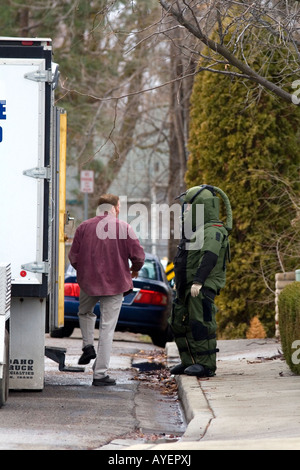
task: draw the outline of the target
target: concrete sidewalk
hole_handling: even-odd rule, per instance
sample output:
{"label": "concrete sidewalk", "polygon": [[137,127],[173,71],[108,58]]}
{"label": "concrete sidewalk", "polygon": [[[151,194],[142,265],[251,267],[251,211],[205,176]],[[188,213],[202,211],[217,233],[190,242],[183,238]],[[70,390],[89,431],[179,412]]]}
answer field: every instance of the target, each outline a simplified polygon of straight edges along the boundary
{"label": "concrete sidewalk", "polygon": [[[217,376],[207,379],[185,376],[177,376],[178,389],[188,423],[186,431],[182,438],[176,443],[152,444],[137,444],[126,448],[125,450],[214,450],[218,449],[285,450],[300,449],[300,377],[292,373],[281,356],[281,344],[275,340],[269,339],[255,339],[251,340],[240,340],[218,341],[218,350]],[[167,348],[168,361],[170,366],[180,362],[175,343],[168,343]]]}

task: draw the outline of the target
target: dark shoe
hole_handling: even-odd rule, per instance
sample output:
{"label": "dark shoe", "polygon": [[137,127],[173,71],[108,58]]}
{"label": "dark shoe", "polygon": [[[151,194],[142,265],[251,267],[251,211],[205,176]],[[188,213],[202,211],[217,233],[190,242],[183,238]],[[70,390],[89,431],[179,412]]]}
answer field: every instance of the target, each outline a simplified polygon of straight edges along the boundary
{"label": "dark shoe", "polygon": [[202,365],[198,364],[193,364],[185,369],[184,373],[187,375],[195,376],[199,377],[203,377],[207,374],[205,374],[205,369]]}
{"label": "dark shoe", "polygon": [[194,364],[186,368],[184,372],[186,375],[200,377],[211,377],[215,375],[211,370],[199,364]]}
{"label": "dark shoe", "polygon": [[205,369],[206,371],[206,376],[209,377],[213,377],[217,374],[216,373],[209,369]]}
{"label": "dark shoe", "polygon": [[179,375],[184,374],[185,369],[189,366],[185,365],[184,365],[181,363],[175,366],[170,369],[170,373],[175,375]]}
{"label": "dark shoe", "polygon": [[91,345],[87,345],[82,349],[83,353],[79,359],[78,362],[78,364],[89,364],[90,360],[96,358],[96,355],[94,347]]}
{"label": "dark shoe", "polygon": [[103,378],[99,379],[94,379],[92,383],[92,385],[97,386],[101,386],[116,385],[116,383],[115,379],[110,378],[108,375]]}

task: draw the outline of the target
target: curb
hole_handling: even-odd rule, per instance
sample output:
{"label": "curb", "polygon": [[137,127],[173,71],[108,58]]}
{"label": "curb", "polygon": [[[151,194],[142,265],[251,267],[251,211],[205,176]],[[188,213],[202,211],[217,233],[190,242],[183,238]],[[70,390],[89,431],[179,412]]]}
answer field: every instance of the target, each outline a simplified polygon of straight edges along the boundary
{"label": "curb", "polygon": [[197,378],[192,376],[177,376],[176,380],[178,387],[178,394],[181,401],[186,419],[188,424],[185,432],[181,438],[181,441],[198,441],[203,437],[211,421],[214,417],[200,386]]}
{"label": "curb", "polygon": [[[214,415],[201,388],[199,381],[195,376],[179,375],[175,377],[178,388],[178,394],[182,404],[183,410],[187,423],[187,428],[180,441],[197,441],[202,439],[212,419],[214,419]],[[169,367],[180,361],[177,347],[175,343],[166,343],[166,349],[167,361]]]}

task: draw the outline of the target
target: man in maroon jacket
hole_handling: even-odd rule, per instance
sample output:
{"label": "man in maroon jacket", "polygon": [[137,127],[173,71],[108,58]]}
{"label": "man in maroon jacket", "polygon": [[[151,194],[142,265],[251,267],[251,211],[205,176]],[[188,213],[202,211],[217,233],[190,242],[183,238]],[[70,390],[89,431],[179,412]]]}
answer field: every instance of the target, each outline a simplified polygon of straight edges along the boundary
{"label": "man in maroon jacket", "polygon": [[145,254],[131,226],[125,222],[118,219],[119,209],[119,197],[111,194],[105,194],[99,198],[96,217],[86,220],[77,228],[69,255],[70,262],[77,271],[77,279],[80,289],[79,322],[82,334],[83,344],[83,353],[79,360],[79,364],[88,364],[90,360],[96,358],[96,353],[94,347],[94,332],[96,316],[93,312],[94,307],[100,299],[100,319],[97,358],[93,366],[93,385],[115,385],[115,380],[106,375],[109,364],[115,328],[118,320],[124,294],[130,292],[133,287],[132,278],[137,277],[139,271],[144,264]]}

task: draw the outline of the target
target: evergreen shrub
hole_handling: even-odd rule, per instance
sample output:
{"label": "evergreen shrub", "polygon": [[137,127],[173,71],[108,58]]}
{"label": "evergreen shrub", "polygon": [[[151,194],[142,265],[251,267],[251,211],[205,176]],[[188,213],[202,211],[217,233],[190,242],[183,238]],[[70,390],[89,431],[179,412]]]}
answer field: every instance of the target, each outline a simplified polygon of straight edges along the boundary
{"label": "evergreen shrub", "polygon": [[296,281],[286,286],[279,295],[278,303],[279,311],[279,328],[283,352],[285,360],[292,372],[300,376],[300,282]]}
{"label": "evergreen shrub", "polygon": [[[187,171],[185,177],[187,187],[205,184],[220,187],[230,199],[233,213],[233,229],[230,235],[231,263],[227,265],[227,283],[216,300],[217,308],[218,339],[233,339],[246,336],[251,320],[256,316],[262,324],[268,337],[273,337],[275,332],[274,309],[274,297],[275,273],[281,271],[283,265],[286,271],[294,271],[298,253],[296,247],[298,236],[291,222],[296,216],[295,208],[288,193],[285,181],[289,181],[292,194],[299,194],[299,170],[300,148],[299,142],[300,116],[300,107],[284,102],[264,91],[260,93],[255,83],[245,82],[238,78],[202,70],[195,78],[191,100]],[[282,67],[280,58],[276,58],[268,68],[268,77],[275,80]],[[257,66],[264,67],[259,49],[255,58]],[[205,59],[201,59],[199,66],[206,66]],[[221,213],[221,221],[226,216]],[[217,64],[215,69],[223,67]]]}

